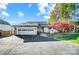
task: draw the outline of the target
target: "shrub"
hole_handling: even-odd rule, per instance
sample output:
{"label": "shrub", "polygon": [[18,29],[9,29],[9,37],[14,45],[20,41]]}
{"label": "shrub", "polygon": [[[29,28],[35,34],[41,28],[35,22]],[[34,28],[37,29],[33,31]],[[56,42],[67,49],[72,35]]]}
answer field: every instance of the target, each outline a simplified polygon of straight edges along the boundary
{"label": "shrub", "polygon": [[71,27],[71,24],[68,22],[64,20],[62,21],[55,21],[52,25],[53,28],[61,31],[69,31]]}

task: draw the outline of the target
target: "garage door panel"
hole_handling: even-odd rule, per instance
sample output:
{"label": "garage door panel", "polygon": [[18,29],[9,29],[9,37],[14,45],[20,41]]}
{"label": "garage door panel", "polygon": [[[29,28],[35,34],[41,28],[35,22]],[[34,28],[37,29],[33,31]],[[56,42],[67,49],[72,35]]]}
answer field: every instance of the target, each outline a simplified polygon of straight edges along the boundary
{"label": "garage door panel", "polygon": [[23,35],[37,35],[37,32],[33,31],[18,31],[18,34]]}
{"label": "garage door panel", "polygon": [[18,27],[17,30],[17,35],[37,35],[37,27]]}

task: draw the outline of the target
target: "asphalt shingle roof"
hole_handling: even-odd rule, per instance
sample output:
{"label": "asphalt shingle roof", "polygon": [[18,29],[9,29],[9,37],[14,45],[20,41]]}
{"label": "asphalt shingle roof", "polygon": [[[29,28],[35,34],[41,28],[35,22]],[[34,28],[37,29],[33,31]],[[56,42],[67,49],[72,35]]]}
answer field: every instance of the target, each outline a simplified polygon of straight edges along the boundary
{"label": "asphalt shingle roof", "polygon": [[8,22],[1,19],[0,20],[0,24],[10,25]]}

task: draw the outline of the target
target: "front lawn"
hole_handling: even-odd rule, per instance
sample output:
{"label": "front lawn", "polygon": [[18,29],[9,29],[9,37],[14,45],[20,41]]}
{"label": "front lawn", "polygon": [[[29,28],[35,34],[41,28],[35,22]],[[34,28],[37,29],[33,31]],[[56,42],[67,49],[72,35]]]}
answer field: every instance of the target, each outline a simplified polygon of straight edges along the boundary
{"label": "front lawn", "polygon": [[72,34],[68,33],[70,34],[66,33],[62,33],[64,34],[58,33],[60,34],[57,34],[53,36],[54,38],[54,39],[58,40],[62,41],[60,40],[70,41],[71,42],[79,45],[79,33],[74,33]]}
{"label": "front lawn", "polygon": [[77,43],[79,46],[79,36],[77,39],[73,40],[70,40],[74,43]]}
{"label": "front lawn", "polygon": [[57,34],[53,36],[55,39],[60,40],[70,40],[74,39],[74,40],[78,38],[79,37],[79,33],[67,34],[69,33],[63,34],[59,33],[61,34]]}

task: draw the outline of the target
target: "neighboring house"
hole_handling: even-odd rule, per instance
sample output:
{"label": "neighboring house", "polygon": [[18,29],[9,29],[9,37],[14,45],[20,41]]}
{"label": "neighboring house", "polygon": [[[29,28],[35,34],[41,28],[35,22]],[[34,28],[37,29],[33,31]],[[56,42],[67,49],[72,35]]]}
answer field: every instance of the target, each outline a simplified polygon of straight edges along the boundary
{"label": "neighboring house", "polygon": [[48,22],[25,22],[27,23],[22,23],[18,25],[14,25],[14,29],[15,31],[14,30],[15,34],[16,35],[37,35],[41,33],[49,33],[50,27],[47,23]]}
{"label": "neighboring house", "polygon": [[13,31],[11,30],[13,29],[9,23],[1,19],[0,20],[0,36],[7,36],[12,35]]}

